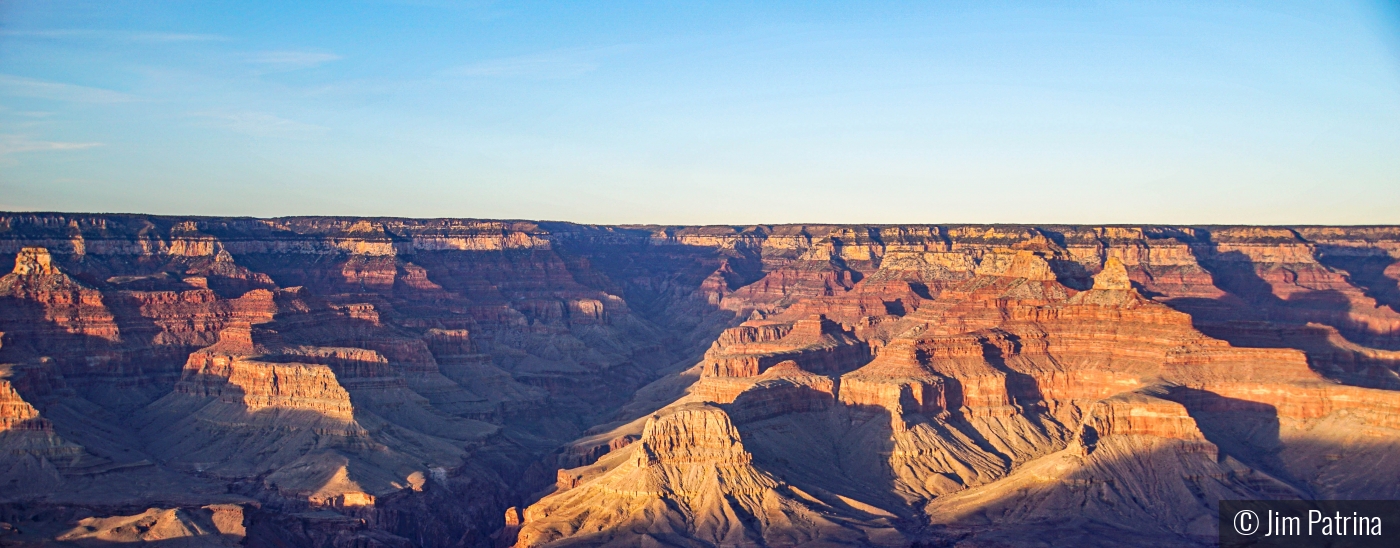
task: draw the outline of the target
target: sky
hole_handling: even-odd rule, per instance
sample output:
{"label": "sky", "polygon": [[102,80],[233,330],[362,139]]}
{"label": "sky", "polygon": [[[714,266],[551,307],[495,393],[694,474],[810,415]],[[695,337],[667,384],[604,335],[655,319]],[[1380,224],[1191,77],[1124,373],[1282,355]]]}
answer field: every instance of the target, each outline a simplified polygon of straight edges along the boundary
{"label": "sky", "polygon": [[197,2],[0,0],[0,210],[243,216],[333,215],[531,219],[613,224],[900,223],[1400,224],[1400,1],[1271,1],[653,2],[503,2],[434,0]]}

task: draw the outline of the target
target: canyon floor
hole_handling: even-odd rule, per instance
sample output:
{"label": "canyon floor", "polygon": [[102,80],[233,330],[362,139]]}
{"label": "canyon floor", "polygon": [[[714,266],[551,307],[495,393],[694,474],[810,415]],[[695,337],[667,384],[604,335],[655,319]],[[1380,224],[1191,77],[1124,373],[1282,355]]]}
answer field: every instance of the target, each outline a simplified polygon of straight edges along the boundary
{"label": "canyon floor", "polygon": [[1084,226],[948,225],[600,226],[528,221],[312,217],[274,219],[15,213],[0,216],[0,355],[0,546],[519,547],[552,546],[885,546],[892,547],[1211,546],[1220,499],[1400,499],[1400,227]]}

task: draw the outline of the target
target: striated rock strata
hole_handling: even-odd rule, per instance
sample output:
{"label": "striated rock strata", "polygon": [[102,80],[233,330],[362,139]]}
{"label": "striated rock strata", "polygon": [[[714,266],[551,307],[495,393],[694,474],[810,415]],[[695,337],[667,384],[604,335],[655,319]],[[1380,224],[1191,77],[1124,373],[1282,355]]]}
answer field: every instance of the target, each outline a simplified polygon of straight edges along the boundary
{"label": "striated rock strata", "polygon": [[30,213],[0,215],[0,373],[0,534],[0,542],[282,546],[1028,546],[1211,545],[1221,498],[1400,498],[1400,468],[1387,464],[1400,439],[1400,228],[1380,227],[978,226],[974,225],[619,227],[514,221],[316,217],[248,219]]}

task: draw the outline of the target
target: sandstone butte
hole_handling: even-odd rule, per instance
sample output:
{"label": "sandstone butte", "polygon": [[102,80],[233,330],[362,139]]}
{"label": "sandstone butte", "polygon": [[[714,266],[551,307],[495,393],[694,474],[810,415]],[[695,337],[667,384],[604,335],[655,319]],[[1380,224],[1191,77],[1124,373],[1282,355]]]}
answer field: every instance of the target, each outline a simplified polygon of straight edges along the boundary
{"label": "sandstone butte", "polygon": [[1209,546],[1215,541],[1217,501],[1227,498],[1400,499],[1400,227],[953,226],[600,226],[512,221],[320,217],[268,219],[0,213],[0,356],[0,546],[683,546]]}

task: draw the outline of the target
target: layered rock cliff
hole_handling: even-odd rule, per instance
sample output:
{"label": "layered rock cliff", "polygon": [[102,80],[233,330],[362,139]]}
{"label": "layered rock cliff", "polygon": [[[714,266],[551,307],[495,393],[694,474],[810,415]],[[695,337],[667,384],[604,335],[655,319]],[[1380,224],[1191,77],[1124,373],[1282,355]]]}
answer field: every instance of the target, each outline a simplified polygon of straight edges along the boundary
{"label": "layered rock cliff", "polygon": [[1214,507],[1222,497],[1387,498],[1399,496],[1400,468],[1381,464],[1400,442],[1400,229],[1389,227],[857,226],[615,227],[505,221],[326,218],[240,219],[116,215],[0,214],[0,371],[0,517],[15,540],[82,543],[201,539],[208,545],[407,546],[742,546],[971,544],[1022,545],[1208,544],[1214,537]]}

